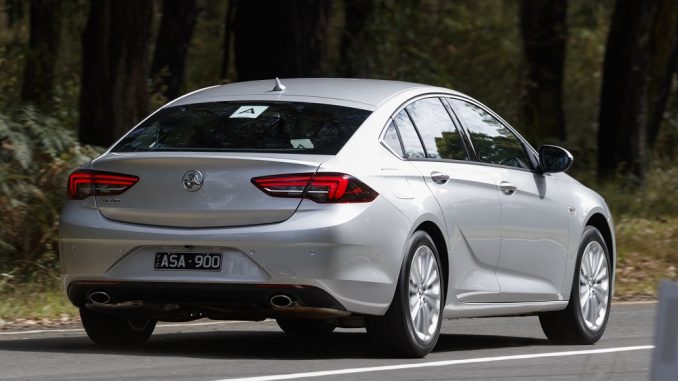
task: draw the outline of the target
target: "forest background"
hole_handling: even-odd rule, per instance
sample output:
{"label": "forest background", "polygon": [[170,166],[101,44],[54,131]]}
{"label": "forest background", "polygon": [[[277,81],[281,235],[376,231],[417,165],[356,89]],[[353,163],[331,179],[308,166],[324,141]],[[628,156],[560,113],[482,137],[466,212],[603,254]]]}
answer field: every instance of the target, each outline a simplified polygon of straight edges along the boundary
{"label": "forest background", "polygon": [[617,299],[654,299],[659,279],[678,279],[678,48],[678,0],[244,0],[0,0],[0,320],[67,317],[75,312],[63,296],[59,276],[57,233],[59,214],[64,198],[68,173],[94,157],[154,109],[184,93],[213,84],[278,77],[356,77],[411,81],[453,88],[477,98],[504,117],[536,146],[543,143],[561,144],[572,152],[576,160],[570,174],[605,196],[615,217],[618,249]]}

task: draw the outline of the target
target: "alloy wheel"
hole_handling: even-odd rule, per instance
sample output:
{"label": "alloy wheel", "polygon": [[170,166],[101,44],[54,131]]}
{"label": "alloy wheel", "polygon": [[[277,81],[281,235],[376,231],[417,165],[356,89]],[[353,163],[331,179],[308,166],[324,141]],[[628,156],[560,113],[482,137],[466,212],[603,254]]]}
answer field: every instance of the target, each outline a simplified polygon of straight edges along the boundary
{"label": "alloy wheel", "polygon": [[423,245],[418,248],[413,256],[410,268],[409,281],[409,308],[410,316],[415,334],[420,341],[427,342],[431,340],[436,333],[441,311],[440,305],[441,295],[441,281],[438,263],[435,255],[431,249],[427,246]]}
{"label": "alloy wheel", "polygon": [[602,246],[597,241],[592,241],[586,247],[583,253],[580,265],[579,290],[580,307],[582,316],[587,328],[592,331],[598,331],[604,323],[609,303],[609,285],[610,287],[608,264],[605,252]]}

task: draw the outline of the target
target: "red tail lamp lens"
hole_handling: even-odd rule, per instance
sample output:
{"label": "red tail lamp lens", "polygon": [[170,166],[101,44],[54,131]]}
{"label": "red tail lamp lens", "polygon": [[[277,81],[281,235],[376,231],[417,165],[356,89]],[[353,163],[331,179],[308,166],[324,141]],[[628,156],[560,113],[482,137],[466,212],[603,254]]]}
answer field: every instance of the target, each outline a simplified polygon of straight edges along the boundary
{"label": "red tail lamp lens", "polygon": [[365,184],[350,175],[339,173],[303,173],[252,178],[252,183],[270,196],[279,197],[306,198],[319,203],[353,203],[372,202],[379,194]]}
{"label": "red tail lamp lens", "polygon": [[69,176],[68,187],[68,199],[84,199],[90,196],[100,196],[119,195],[127,190],[139,181],[139,177],[135,176],[108,172],[89,170],[77,170]]}
{"label": "red tail lamp lens", "polygon": [[301,174],[260,177],[254,178],[251,181],[260,189],[271,196],[278,197],[284,197],[301,198],[305,190],[314,175],[312,174]]}

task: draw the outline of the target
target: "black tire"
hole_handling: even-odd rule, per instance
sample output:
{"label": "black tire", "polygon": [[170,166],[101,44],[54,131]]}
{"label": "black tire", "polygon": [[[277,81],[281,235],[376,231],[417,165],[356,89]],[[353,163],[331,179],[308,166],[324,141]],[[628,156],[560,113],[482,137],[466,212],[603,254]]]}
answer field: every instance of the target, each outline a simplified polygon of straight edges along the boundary
{"label": "black tire", "polygon": [[277,318],[276,321],[280,328],[286,333],[292,335],[305,335],[320,336],[327,335],[334,331],[335,326],[324,320],[312,319]]}
{"label": "black tire", "polygon": [[89,310],[81,306],[80,311],[81,321],[86,332],[90,339],[97,344],[105,346],[126,347],[138,346],[146,342],[153,332],[157,321],[151,320],[126,317],[101,313]]}
{"label": "black tire", "polygon": [[[397,288],[392,303],[384,316],[367,316],[365,320],[368,335],[372,348],[379,354],[390,356],[414,358],[424,357],[433,350],[438,340],[442,321],[442,314],[445,298],[443,273],[440,267],[441,261],[434,242],[428,234],[422,231],[418,231],[410,238],[408,253],[400,273]],[[440,298],[438,307],[439,311],[438,320],[430,339],[424,341],[417,336],[409,309],[409,285],[410,271],[415,253],[422,246],[427,246],[432,252],[435,258],[439,279]]]}
{"label": "black tire", "polygon": [[[540,323],[544,333],[551,342],[559,344],[584,344],[588,345],[596,343],[603,336],[610,313],[612,288],[611,283],[612,279],[609,250],[601,234],[595,227],[587,226],[583,233],[578,253],[569,302],[567,308],[560,311],[544,312],[539,314]],[[579,294],[579,283],[583,253],[591,241],[600,244],[605,254],[610,284],[608,291],[607,307],[603,322],[596,331],[588,328],[583,316]]]}

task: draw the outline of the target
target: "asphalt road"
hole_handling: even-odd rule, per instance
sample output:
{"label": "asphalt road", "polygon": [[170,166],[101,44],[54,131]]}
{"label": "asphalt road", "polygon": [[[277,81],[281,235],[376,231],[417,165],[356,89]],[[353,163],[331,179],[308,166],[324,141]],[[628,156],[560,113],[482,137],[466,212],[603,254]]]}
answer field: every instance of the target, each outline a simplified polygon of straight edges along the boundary
{"label": "asphalt road", "polygon": [[607,330],[600,342],[593,346],[560,346],[548,344],[535,317],[496,318],[451,320],[444,322],[442,335],[434,352],[422,360],[376,358],[368,351],[364,330],[340,330],[324,339],[291,337],[281,332],[273,321],[259,323],[198,321],[192,323],[160,325],[148,343],[140,349],[123,351],[102,349],[91,343],[81,329],[0,332],[0,380],[229,380],[247,377],[249,381],[280,380],[284,379],[329,381],[344,380],[608,380],[648,380],[651,361],[656,304],[614,304]]}

